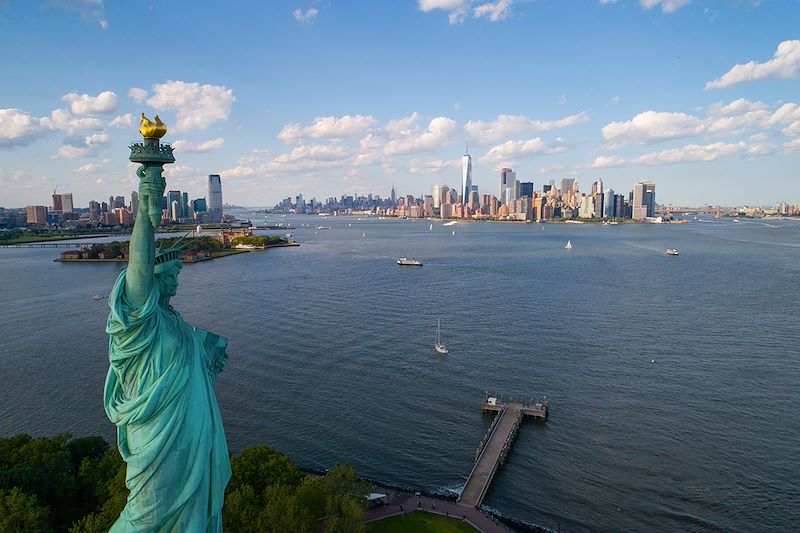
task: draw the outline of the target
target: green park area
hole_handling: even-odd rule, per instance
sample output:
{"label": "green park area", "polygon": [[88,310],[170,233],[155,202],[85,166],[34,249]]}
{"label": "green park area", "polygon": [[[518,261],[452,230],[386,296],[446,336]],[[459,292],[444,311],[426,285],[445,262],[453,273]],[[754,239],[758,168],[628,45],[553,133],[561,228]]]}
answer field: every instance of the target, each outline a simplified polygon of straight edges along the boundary
{"label": "green park area", "polygon": [[476,533],[475,529],[467,523],[457,519],[420,511],[416,511],[405,515],[392,517],[368,524],[365,533]]}

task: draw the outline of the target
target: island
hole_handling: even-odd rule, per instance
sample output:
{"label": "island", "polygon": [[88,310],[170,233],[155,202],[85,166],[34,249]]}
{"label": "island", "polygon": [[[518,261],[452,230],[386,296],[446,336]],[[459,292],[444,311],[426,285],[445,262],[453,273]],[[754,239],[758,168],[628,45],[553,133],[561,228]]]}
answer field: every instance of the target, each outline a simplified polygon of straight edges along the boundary
{"label": "island", "polygon": [[[242,253],[246,253],[252,250],[265,250],[269,248],[279,247],[300,246],[297,242],[277,236],[254,236],[245,232],[231,231],[222,231],[218,237],[207,236],[195,237],[176,237],[157,240],[157,246],[164,249],[177,245],[182,249],[181,258],[184,263],[194,263]],[[62,253],[55,261],[60,262],[128,262],[129,252],[129,241],[114,241],[106,243],[99,243],[77,250],[68,250]]]}

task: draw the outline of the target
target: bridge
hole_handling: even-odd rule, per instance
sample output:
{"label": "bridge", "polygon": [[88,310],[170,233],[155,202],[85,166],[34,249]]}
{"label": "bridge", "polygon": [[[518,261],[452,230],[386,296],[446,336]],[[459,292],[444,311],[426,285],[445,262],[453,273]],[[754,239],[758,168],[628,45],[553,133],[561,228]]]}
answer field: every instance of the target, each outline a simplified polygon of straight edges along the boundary
{"label": "bridge", "polygon": [[492,397],[486,392],[482,406],[482,412],[493,412],[497,413],[493,420],[476,452],[476,458],[474,466],[456,503],[465,507],[476,508],[480,506],[486,494],[499,467],[504,464],[522,421],[525,416],[544,421],[548,416],[548,401],[533,401],[524,398],[505,400]]}
{"label": "bridge", "polygon": [[36,242],[34,243],[24,243],[0,244],[0,248],[57,248],[61,247],[66,248],[86,248],[99,243],[95,242],[88,243],[86,242],[70,242],[66,243],[62,242]]}

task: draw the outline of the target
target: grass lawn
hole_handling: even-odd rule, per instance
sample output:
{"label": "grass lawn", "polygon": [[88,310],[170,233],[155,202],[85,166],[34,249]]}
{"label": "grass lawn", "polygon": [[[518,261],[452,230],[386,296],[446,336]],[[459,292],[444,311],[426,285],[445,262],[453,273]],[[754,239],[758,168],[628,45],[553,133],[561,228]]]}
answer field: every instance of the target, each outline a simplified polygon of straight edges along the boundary
{"label": "grass lawn", "polygon": [[419,511],[415,511],[404,516],[397,516],[368,524],[366,529],[367,533],[476,533],[475,529],[468,524],[457,519]]}

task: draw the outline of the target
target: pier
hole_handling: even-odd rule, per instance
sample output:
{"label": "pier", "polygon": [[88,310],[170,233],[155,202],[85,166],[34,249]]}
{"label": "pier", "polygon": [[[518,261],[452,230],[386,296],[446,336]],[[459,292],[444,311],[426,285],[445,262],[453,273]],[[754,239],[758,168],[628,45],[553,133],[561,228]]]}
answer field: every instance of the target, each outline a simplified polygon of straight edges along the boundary
{"label": "pier", "polygon": [[529,416],[537,420],[546,420],[548,416],[548,401],[535,401],[525,398],[512,398],[507,400],[485,394],[481,410],[484,412],[492,412],[497,413],[476,452],[475,464],[456,503],[465,507],[476,508],[480,506],[486,494],[499,467],[504,464],[515,438],[524,417]]}

